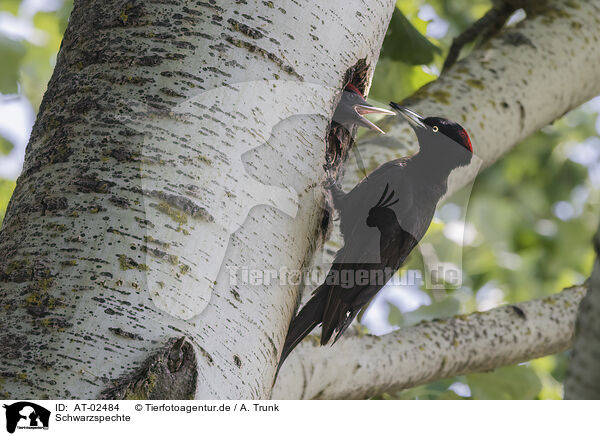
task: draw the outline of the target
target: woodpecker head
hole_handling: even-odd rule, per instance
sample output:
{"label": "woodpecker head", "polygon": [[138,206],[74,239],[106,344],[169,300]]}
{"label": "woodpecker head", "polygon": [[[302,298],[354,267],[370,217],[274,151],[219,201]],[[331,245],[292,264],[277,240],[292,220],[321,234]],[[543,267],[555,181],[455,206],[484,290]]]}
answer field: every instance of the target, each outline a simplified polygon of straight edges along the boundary
{"label": "woodpecker head", "polygon": [[365,99],[361,92],[353,85],[349,83],[345,88],[334,114],[333,120],[349,129],[354,125],[365,127],[383,134],[384,132],[373,123],[363,116],[369,114],[396,115],[393,111],[376,107],[369,104]]}
{"label": "woodpecker head", "polygon": [[473,153],[473,148],[468,134],[464,128],[457,123],[447,119],[439,117],[425,117],[405,107],[392,103],[389,104],[403,117],[407,120],[417,135],[421,152],[431,156],[436,156],[447,161],[453,167],[457,167],[466,165],[470,163]]}

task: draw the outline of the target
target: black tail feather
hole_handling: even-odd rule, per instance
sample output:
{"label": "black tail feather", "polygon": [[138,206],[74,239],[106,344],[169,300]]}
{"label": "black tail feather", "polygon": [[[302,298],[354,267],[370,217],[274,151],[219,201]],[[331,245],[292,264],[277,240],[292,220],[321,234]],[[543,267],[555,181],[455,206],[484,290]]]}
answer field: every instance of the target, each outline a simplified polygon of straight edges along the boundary
{"label": "black tail feather", "polygon": [[285,341],[276,373],[276,377],[284,361],[295,347],[318,325],[322,322],[323,313],[325,305],[327,293],[318,288],[315,292],[313,296],[291,322]]}
{"label": "black tail feather", "polygon": [[337,294],[340,292],[334,289],[329,297],[328,303],[325,307],[323,318],[323,325],[320,343],[325,346],[328,343],[335,331],[340,326],[343,321],[341,317],[345,315],[345,306]]}
{"label": "black tail feather", "polygon": [[347,303],[343,300],[342,295],[343,292],[352,292],[348,289],[344,290],[338,286],[330,287],[322,318],[323,322],[323,325],[321,337],[321,345],[327,344],[336,331],[340,332],[348,322],[352,323],[352,319],[348,319],[349,314],[351,311]]}
{"label": "black tail feather", "polygon": [[361,309],[352,311],[348,314],[347,314],[346,318],[341,326],[338,331],[336,335],[332,344],[332,345],[336,343],[338,340],[344,333],[354,320],[360,310]]}

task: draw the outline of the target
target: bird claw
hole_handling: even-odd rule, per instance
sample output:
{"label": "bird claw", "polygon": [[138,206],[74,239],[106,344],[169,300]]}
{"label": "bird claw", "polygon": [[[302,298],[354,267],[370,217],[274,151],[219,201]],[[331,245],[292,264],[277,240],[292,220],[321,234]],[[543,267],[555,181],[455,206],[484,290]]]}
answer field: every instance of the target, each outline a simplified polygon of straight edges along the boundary
{"label": "bird claw", "polygon": [[325,170],[325,178],[323,182],[322,181],[322,185],[325,189],[330,190],[335,186],[337,185],[337,179],[335,175],[333,173],[333,169],[330,163],[329,162],[323,165],[323,169]]}
{"label": "bird claw", "polygon": [[326,176],[325,180],[322,183],[323,188],[327,189],[328,190],[332,190],[337,184],[337,182],[335,178],[331,176]]}
{"label": "bird claw", "polygon": [[344,198],[346,194],[341,187],[338,181],[336,176],[333,171],[333,168],[328,161],[323,167],[325,171],[325,178],[322,184],[323,188],[327,191],[331,199],[332,204],[334,209],[339,211],[342,207],[344,202]]}

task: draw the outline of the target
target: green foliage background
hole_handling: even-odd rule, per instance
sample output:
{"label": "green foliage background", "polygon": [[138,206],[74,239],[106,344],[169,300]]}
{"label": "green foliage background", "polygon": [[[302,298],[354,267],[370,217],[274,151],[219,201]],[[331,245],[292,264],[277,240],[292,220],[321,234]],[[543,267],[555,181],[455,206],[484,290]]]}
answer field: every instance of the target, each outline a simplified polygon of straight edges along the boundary
{"label": "green foliage background", "polygon": [[[477,178],[470,198],[467,219],[477,235],[463,250],[464,286],[458,291],[449,290],[444,298],[432,296],[433,303],[406,314],[396,307],[390,307],[388,321],[393,326],[411,325],[424,319],[471,312],[478,309],[478,292],[492,287],[500,292],[502,303],[517,302],[552,294],[566,287],[583,282],[590,273],[593,259],[590,241],[598,221],[600,192],[590,181],[588,167],[569,158],[574,149],[590,138],[599,136],[595,126],[598,114],[586,108],[576,110],[530,137]],[[406,0],[398,3],[377,65],[370,96],[379,101],[402,100],[424,84],[435,79],[453,37],[484,13],[491,4],[486,0]],[[567,364],[566,352],[524,364],[503,368],[486,374],[474,374],[436,382],[400,392],[389,392],[380,398],[416,399],[559,399],[562,394],[562,383]],[[34,27],[45,35],[43,42],[34,44],[26,40],[7,36],[0,28],[0,91],[3,95],[18,94],[26,97],[37,111],[49,78],[72,5],[71,0],[64,0],[56,11],[35,13],[32,20]],[[425,7],[431,7],[448,26],[447,34],[438,39],[425,36],[430,23],[418,17]],[[433,223],[427,237],[439,251],[454,249],[453,242],[444,235],[444,225],[442,221]],[[3,215],[14,186],[13,180],[0,180],[0,219]],[[0,12],[20,16],[25,13],[21,0],[0,0]],[[574,212],[568,218],[559,219],[555,214],[558,202]],[[0,157],[12,149],[11,141],[0,136]],[[422,269],[422,261],[418,254],[411,257],[407,268]]]}

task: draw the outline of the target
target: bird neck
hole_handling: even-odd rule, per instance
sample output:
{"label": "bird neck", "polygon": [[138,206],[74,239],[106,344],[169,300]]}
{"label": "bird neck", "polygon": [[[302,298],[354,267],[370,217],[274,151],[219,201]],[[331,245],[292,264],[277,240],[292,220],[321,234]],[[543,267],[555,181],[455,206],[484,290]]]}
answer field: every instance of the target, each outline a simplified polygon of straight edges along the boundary
{"label": "bird neck", "polygon": [[411,158],[413,168],[417,171],[417,177],[425,183],[433,185],[441,185],[446,186],[448,177],[453,169],[457,167],[452,161],[452,160],[426,150],[421,150]]}

